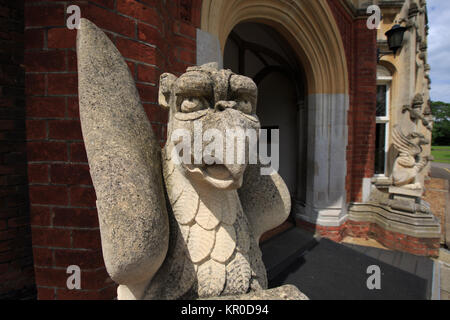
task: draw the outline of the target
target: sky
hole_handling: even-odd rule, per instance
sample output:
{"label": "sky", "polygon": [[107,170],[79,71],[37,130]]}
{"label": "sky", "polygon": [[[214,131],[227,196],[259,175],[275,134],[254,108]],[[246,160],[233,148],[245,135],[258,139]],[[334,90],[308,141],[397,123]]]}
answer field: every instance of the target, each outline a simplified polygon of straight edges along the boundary
{"label": "sky", "polygon": [[432,82],[431,87],[431,97],[432,101],[441,101],[450,103],[450,0],[427,0],[429,23],[430,28],[428,40],[428,59],[431,66],[431,78]]}

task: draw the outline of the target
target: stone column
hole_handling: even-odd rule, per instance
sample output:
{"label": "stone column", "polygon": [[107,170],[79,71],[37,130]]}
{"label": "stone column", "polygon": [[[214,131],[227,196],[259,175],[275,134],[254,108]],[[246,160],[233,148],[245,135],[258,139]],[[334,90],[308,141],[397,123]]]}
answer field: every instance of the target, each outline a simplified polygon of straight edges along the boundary
{"label": "stone column", "polygon": [[219,70],[223,68],[223,59],[221,47],[219,40],[216,36],[200,29],[197,29],[197,65],[201,65],[213,62],[217,62],[219,66]]}
{"label": "stone column", "polygon": [[297,164],[298,168],[297,173],[297,191],[293,203],[293,211],[295,214],[300,213],[306,202],[306,197],[307,183],[306,179],[307,165],[307,157],[308,139],[307,132],[308,118],[306,101],[302,100],[297,102],[298,112],[298,153]]}
{"label": "stone column", "polygon": [[306,204],[304,208],[297,213],[297,217],[310,223],[331,227],[340,226],[347,218],[346,198],[346,188],[345,188],[347,169],[346,153],[348,140],[347,114],[349,106],[349,97],[345,94],[313,94],[308,96],[308,124],[307,179]]}

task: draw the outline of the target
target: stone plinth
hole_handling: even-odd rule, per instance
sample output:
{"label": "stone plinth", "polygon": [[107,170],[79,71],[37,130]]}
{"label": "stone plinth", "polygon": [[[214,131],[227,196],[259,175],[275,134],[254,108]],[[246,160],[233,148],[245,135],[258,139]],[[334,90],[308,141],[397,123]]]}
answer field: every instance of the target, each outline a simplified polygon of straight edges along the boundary
{"label": "stone plinth", "polygon": [[388,248],[418,255],[429,256],[437,256],[439,250],[441,229],[439,221],[433,214],[418,212],[407,212],[394,209],[390,206],[382,205],[378,203],[368,203],[364,204],[351,204],[349,210],[349,220],[347,221],[346,234],[355,237],[364,237],[374,239],[378,241]]}
{"label": "stone plinth", "polygon": [[389,201],[380,203],[384,205],[388,205],[392,209],[405,212],[416,213],[420,212],[422,213],[431,214],[430,205],[421,198],[423,194],[423,189],[412,189],[393,187],[389,187]]}

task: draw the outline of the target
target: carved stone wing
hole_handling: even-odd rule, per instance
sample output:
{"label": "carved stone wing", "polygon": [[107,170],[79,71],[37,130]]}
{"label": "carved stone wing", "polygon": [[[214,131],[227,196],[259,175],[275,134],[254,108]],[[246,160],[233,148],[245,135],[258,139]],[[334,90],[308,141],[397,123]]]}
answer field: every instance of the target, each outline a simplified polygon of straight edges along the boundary
{"label": "carved stone wing", "polygon": [[281,225],[288,218],[291,207],[291,200],[289,191],[284,181],[278,173],[274,173],[271,175],[261,175],[260,169],[260,165],[249,165],[244,175],[243,185],[239,190],[239,195],[243,209],[249,220],[256,241],[259,241],[262,234]]}
{"label": "carved stone wing", "polygon": [[409,140],[403,133],[398,125],[395,125],[393,131],[393,141],[395,146],[399,152],[414,157],[422,151],[420,147]]}
{"label": "carved stone wing", "polygon": [[126,64],[119,52],[105,34],[90,21],[82,18],[77,37],[77,46],[80,114],[83,135],[90,167],[91,174],[96,193],[102,243],[103,255],[108,272],[113,280],[121,284],[132,284],[149,281],[160,267],[166,256],[169,238],[168,217],[164,198],[161,168],[160,150],[140,101],[136,87]]}

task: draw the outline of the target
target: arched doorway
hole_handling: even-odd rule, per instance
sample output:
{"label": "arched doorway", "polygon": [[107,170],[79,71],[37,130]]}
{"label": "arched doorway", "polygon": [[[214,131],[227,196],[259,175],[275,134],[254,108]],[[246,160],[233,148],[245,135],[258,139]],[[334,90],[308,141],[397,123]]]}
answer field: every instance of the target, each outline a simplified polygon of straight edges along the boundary
{"label": "arched doorway", "polygon": [[279,172],[288,186],[293,201],[306,202],[306,156],[307,152],[306,135],[306,126],[307,116],[304,106],[306,91],[303,68],[298,62],[294,52],[287,41],[275,30],[269,26],[263,24],[247,22],[237,25],[230,34],[227,40],[224,52],[224,67],[252,78],[258,86],[258,104],[257,113],[263,129],[278,129],[280,134],[280,163]]}
{"label": "arched doorway", "polygon": [[[306,159],[298,159],[297,175],[302,165],[306,166],[306,185],[304,197],[297,195],[293,203],[293,208],[297,218],[320,226],[335,227],[342,225],[347,220],[347,192],[346,188],[348,127],[347,120],[349,104],[349,82],[345,52],[339,29],[327,1],[323,0],[312,1],[302,0],[281,1],[277,0],[202,0],[201,27],[197,32],[197,64],[201,64],[216,61],[222,66],[227,40],[232,37],[234,29],[241,24],[250,22],[268,26],[275,30],[287,41],[302,69],[305,96],[303,107],[301,101],[296,110],[305,110],[305,124],[298,127],[299,151],[302,133],[306,136]],[[245,74],[250,75],[255,66],[249,64],[246,68]],[[239,72],[239,61],[246,61],[238,58],[238,64],[230,67]],[[270,72],[275,77],[279,72]],[[265,65],[258,62],[260,68]],[[259,61],[253,58],[248,60]]]}

